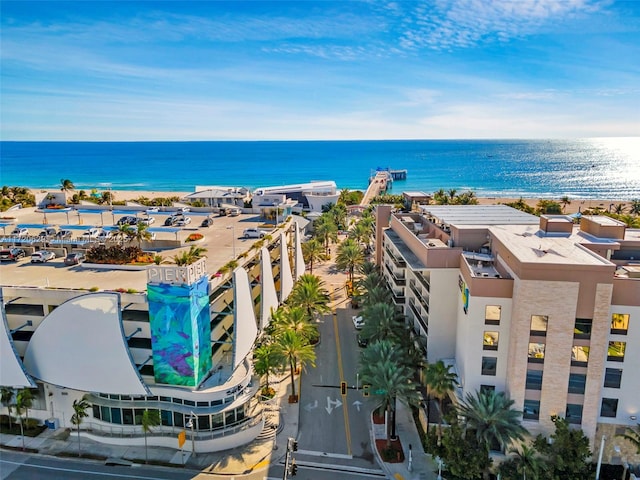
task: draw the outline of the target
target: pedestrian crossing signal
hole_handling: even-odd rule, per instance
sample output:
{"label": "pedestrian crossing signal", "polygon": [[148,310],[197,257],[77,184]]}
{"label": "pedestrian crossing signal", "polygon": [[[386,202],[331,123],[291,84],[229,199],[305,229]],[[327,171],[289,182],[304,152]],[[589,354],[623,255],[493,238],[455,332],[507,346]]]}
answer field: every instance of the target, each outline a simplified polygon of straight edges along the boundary
{"label": "pedestrian crossing signal", "polygon": [[341,394],[342,396],[346,396],[347,394],[347,383],[343,381],[342,383],[341,381]]}
{"label": "pedestrian crossing signal", "polygon": [[364,385],[363,386],[363,396],[365,397],[369,397],[370,393],[369,391],[370,387],[370,385],[366,384]]}

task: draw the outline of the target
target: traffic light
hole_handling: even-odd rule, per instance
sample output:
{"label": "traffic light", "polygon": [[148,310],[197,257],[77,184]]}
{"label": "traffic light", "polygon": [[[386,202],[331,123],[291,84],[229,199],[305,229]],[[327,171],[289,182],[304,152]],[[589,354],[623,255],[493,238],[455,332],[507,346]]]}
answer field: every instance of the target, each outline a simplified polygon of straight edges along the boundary
{"label": "traffic light", "polygon": [[296,476],[297,474],[298,467],[296,463],[294,461],[290,466],[290,475],[292,476]]}
{"label": "traffic light", "polygon": [[364,384],[363,387],[363,396],[365,397],[369,397],[370,392],[369,391],[370,385],[366,384]]}
{"label": "traffic light", "polygon": [[291,446],[291,450],[295,452],[296,451],[298,450],[298,442],[294,440],[292,440]]}
{"label": "traffic light", "polygon": [[347,394],[347,383],[343,381],[342,383],[341,381],[341,394],[342,396],[346,396]]}

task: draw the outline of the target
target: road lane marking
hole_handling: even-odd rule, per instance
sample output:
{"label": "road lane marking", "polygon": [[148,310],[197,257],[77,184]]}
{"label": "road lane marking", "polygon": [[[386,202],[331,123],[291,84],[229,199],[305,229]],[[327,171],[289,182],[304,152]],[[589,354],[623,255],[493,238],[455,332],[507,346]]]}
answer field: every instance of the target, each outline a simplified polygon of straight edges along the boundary
{"label": "road lane marking", "polygon": [[15,465],[22,467],[36,468],[39,469],[75,473],[85,474],[97,476],[103,476],[134,479],[151,480],[166,480],[159,477],[142,476],[110,473],[83,470],[57,467],[35,464],[29,464],[20,462],[16,462],[4,460],[0,460],[0,463]]}
{"label": "road lane marking", "polygon": [[[333,314],[333,321],[335,333],[335,339],[337,351],[337,355],[339,375],[341,382],[345,381],[343,372],[341,350],[339,333],[337,319],[337,312],[334,307]],[[345,431],[346,440],[347,444],[347,454],[352,455],[350,430],[348,412],[348,406],[346,400],[342,406],[343,408]]]}

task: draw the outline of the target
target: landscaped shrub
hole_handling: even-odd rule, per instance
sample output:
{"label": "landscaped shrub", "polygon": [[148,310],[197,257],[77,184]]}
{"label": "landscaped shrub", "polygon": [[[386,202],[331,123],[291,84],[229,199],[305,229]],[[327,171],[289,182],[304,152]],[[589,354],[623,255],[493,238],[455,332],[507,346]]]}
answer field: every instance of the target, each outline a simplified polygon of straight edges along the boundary
{"label": "landscaped shrub", "polygon": [[87,250],[86,259],[87,263],[108,264],[121,264],[143,263],[141,264],[153,263],[153,255],[142,251],[138,246],[128,246],[126,247],[118,245],[107,246],[105,245],[97,245]]}
{"label": "landscaped shrub", "polygon": [[200,240],[205,237],[202,234],[198,233],[193,233],[189,235],[185,241],[186,242],[193,242],[199,240]]}

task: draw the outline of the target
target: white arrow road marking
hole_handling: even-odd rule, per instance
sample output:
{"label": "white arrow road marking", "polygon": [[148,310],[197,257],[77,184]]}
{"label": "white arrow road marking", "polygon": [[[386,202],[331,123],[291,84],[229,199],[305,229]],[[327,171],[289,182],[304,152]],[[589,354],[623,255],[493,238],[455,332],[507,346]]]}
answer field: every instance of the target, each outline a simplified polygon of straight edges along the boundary
{"label": "white arrow road marking", "polygon": [[339,400],[332,400],[328,395],[327,398],[327,407],[325,407],[326,411],[330,414],[331,414],[333,409],[336,408],[340,407],[343,403]]}
{"label": "white arrow road marking", "polygon": [[311,403],[308,404],[304,407],[306,411],[310,412],[313,408],[314,409],[318,407],[318,401],[317,398],[313,404]]}
{"label": "white arrow road marking", "polygon": [[362,402],[361,402],[357,400],[353,402],[353,405],[355,405],[357,409],[358,413],[360,411],[360,407],[362,404]]}

